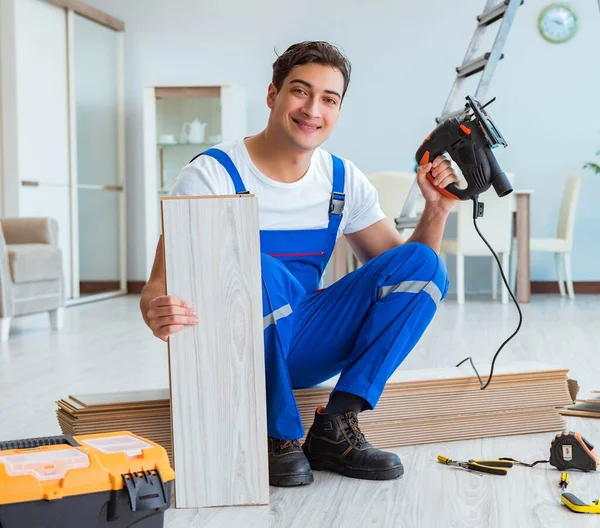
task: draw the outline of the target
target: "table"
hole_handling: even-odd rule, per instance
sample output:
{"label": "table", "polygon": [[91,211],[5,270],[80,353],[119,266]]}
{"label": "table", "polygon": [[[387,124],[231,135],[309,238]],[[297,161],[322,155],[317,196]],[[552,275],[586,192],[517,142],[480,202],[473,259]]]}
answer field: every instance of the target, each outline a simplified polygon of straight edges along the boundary
{"label": "table", "polygon": [[515,232],[517,243],[517,270],[516,297],[518,301],[525,303],[530,302],[531,291],[530,268],[530,195],[536,191],[528,189],[514,190],[516,207]]}
{"label": "table", "polygon": [[[519,303],[526,303],[530,302],[531,291],[530,268],[530,197],[535,191],[531,189],[519,189],[513,191],[515,198],[515,235],[517,243],[517,260],[516,273],[517,277],[516,290],[516,297]],[[333,259],[333,279],[336,281],[351,271],[349,263],[348,252],[350,248],[344,236],[337,240],[338,241],[334,250]]]}

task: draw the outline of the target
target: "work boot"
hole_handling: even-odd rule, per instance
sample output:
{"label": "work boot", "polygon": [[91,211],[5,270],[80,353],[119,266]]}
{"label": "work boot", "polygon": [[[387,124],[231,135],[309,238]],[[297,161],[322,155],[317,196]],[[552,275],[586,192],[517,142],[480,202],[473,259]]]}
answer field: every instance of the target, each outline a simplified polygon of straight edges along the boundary
{"label": "work boot", "polygon": [[367,441],[360,429],[356,413],[352,411],[341,413],[324,414],[325,407],[320,407],[316,410],[314,422],[308,433],[303,449],[310,463],[313,470],[329,470],[347,476],[360,479],[379,480],[395,479],[401,476],[404,471],[400,458],[395,454],[378,450]]}
{"label": "work boot", "polygon": [[268,442],[269,450],[268,454],[269,468],[269,479],[270,485],[274,486],[287,487],[298,486],[312,483],[314,479],[309,462],[302,451],[298,440],[284,440],[268,437]]}

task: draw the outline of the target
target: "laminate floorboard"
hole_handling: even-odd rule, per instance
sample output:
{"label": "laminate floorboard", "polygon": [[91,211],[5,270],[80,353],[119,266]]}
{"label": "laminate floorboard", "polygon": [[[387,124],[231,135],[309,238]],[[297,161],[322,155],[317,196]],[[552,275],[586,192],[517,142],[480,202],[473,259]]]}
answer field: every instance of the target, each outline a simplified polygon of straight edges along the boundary
{"label": "laminate floorboard", "polygon": [[269,504],[265,377],[258,207],[256,197],[165,198],[161,201],[163,224],[167,294],[190,302],[203,324],[187,327],[169,339],[169,360],[174,461],[177,478],[175,484],[176,505],[180,508],[258,504]]}
{"label": "laminate floorboard", "polygon": [[[200,510],[168,510],[165,524],[167,528],[221,527],[334,528],[340,527],[465,528],[531,528],[598,527],[600,516],[574,514],[561,504],[558,485],[559,472],[547,464],[533,468],[514,467],[506,477],[482,476],[440,465],[435,459],[439,453],[455,459],[510,457],[532,461],[547,457],[554,432],[402,447],[393,449],[402,459],[406,475],[394,481],[373,482],[351,479],[324,472],[316,472],[313,485],[296,489],[271,488],[270,506],[212,508]],[[66,309],[64,329],[51,333],[46,313],[14,319],[9,341],[0,347],[0,440],[59,434],[55,401],[68,395],[162,388],[168,386],[167,345],[153,337],[140,318],[137,296],[127,296]],[[580,382],[582,399],[600,388],[600,296],[578,295],[573,302],[555,295],[534,295],[530,304],[523,305],[524,323],[521,331],[499,356],[497,363],[532,360],[568,366],[570,377]],[[400,369],[451,367],[470,354],[482,362],[490,361],[499,344],[514,330],[517,320],[515,307],[486,299],[468,298],[466,304],[458,307],[451,298],[442,303],[433,323]],[[588,502],[600,497],[600,473],[571,473],[570,491]],[[569,429],[580,432],[600,449],[600,419],[566,417]]]}

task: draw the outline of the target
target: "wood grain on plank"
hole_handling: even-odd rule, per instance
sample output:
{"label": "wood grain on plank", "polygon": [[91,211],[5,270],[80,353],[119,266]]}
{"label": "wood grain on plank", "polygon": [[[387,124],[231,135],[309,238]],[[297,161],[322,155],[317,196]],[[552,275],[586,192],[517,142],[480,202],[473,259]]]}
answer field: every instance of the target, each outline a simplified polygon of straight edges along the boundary
{"label": "wood grain on plank", "polygon": [[172,335],[169,340],[170,385],[176,480],[176,505],[183,508],[267,503],[269,499],[262,307],[258,206],[256,196],[162,198],[162,213],[167,293],[191,303],[201,322]]}
{"label": "wood grain on plank", "polygon": [[[473,386],[479,389],[479,383],[470,365],[465,364],[460,367],[442,368],[430,368],[410,370],[399,368],[391,376],[386,386],[392,386],[396,383],[400,383],[411,390],[421,385],[442,385],[447,386],[455,384],[461,385],[465,388]],[[500,363],[495,366],[492,380],[490,387],[494,385],[496,381],[507,381],[514,382],[524,379],[532,379],[539,380],[543,378],[565,379],[560,375],[568,373],[568,367],[548,363],[531,361],[518,361],[520,362]],[[491,365],[476,365],[482,378],[487,379]],[[325,388],[334,387],[338,377],[334,377],[316,386]]]}

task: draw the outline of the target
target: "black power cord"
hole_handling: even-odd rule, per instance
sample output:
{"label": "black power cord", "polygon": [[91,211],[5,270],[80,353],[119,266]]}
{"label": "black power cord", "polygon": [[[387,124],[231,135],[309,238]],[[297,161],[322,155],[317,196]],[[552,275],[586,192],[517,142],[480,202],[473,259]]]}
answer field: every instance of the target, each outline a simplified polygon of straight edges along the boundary
{"label": "black power cord", "polygon": [[480,237],[489,249],[496,261],[503,281],[519,313],[519,322],[516,329],[502,344],[496,352],[493,358],[489,376],[486,383],[484,384],[475,366],[471,357],[465,359],[456,365],[457,367],[461,365],[466,361],[470,361],[471,365],[477,376],[482,390],[484,390],[491,382],[493,374],[495,362],[500,352],[504,347],[519,331],[521,327],[523,318],[520,307],[512,291],[506,278],[500,261],[497,255],[491,246],[485,238],[479,229],[476,222],[477,218],[483,216],[483,203],[479,203],[477,195],[472,198],[473,202],[473,223],[476,231]]}

